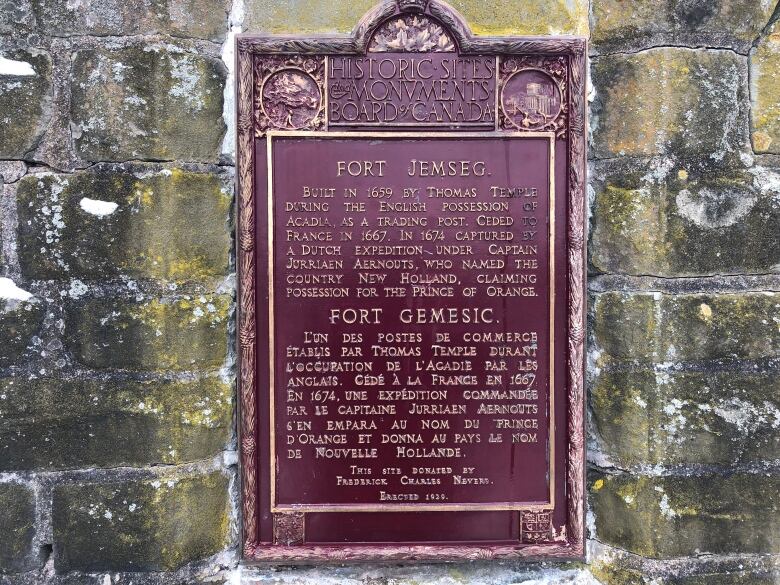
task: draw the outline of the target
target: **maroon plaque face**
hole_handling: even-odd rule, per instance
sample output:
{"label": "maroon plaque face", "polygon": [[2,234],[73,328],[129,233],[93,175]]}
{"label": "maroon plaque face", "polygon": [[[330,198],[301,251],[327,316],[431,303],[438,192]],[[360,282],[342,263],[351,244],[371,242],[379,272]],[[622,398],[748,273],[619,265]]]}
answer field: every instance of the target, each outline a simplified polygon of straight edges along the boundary
{"label": "maroon plaque face", "polygon": [[355,37],[306,40],[241,36],[238,41],[239,103],[239,313],[243,537],[245,558],[264,561],[391,560],[538,557],[574,558],[583,556],[584,74],[585,44],[579,39],[476,39],[449,6],[437,0],[388,0],[379,4],[357,27]]}

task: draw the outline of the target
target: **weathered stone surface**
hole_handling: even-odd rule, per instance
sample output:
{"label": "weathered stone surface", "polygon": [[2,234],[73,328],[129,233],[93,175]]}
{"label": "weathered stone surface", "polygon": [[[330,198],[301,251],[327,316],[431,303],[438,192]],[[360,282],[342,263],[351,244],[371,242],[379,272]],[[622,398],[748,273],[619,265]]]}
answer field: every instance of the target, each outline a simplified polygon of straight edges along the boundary
{"label": "weathered stone surface", "polygon": [[757,152],[780,154],[780,25],[775,24],[772,31],[760,41],[757,47],[752,51],[750,59],[750,76],[751,86],[753,145]]}
{"label": "weathered stone surface", "polygon": [[631,293],[613,292],[595,295],[593,332],[599,353],[595,366],[599,367],[621,360],[658,364],[688,361],[734,359],[756,359],[776,357],[780,351],[780,293],[702,294],[669,295],[658,293]]}
{"label": "weathered stone surface", "polygon": [[52,64],[50,56],[45,52],[36,49],[22,50],[0,51],[0,158],[15,159],[25,158],[36,146],[43,132],[47,116],[48,102],[50,98]]}
{"label": "weathered stone surface", "polygon": [[22,485],[14,483],[0,483],[0,526],[2,530],[2,538],[0,538],[0,574],[5,573],[20,572],[32,569],[33,565],[31,557],[32,541],[34,534],[35,510],[35,503],[33,491]]}
{"label": "weathered stone surface", "polygon": [[666,0],[634,0],[630,2],[619,0],[593,0],[593,29],[591,41],[599,51],[614,51],[669,44],[677,44],[735,48],[741,51],[747,50],[769,21],[776,4],[775,0],[711,0],[704,2],[689,0],[670,2]]}
{"label": "weathered stone surface", "polygon": [[65,344],[79,362],[95,368],[114,368],[138,370],[204,370],[222,367],[227,355],[227,325],[231,304],[229,296],[205,295],[192,298],[133,301],[120,299],[84,298],[66,303]]}
{"label": "weathered stone surface", "polygon": [[592,416],[605,453],[614,464],[623,469],[638,466],[693,464],[730,465],[755,463],[780,459],[780,373],[703,372],[675,372],[643,370],[634,372],[618,371],[602,372],[591,389]]}
{"label": "weathered stone surface", "polygon": [[34,27],[36,23],[30,0],[2,0],[0,3],[0,34],[5,35],[16,35],[25,33]]}
{"label": "weathered stone surface", "polygon": [[177,477],[162,476],[156,479],[112,484],[79,483],[55,486],[53,494],[53,519],[55,562],[56,569],[63,572],[72,570],[97,571],[173,570],[188,562],[212,555],[226,545],[228,526],[228,479],[218,473],[205,476]]}
{"label": "weathered stone surface", "polygon": [[98,2],[74,2],[66,0],[32,0],[34,11],[44,31],[54,36],[67,36],[80,34],[101,35],[126,35],[162,33],[186,37],[202,38],[217,41],[223,39],[227,30],[227,15],[230,3],[226,0],[102,0]]}
{"label": "weathered stone surface", "polygon": [[122,168],[108,165],[97,170],[69,175],[31,175],[22,179],[18,187],[17,203],[20,226],[19,258],[23,274],[34,279],[78,278],[85,281],[100,280],[119,275],[179,282],[202,281],[223,277],[229,272],[229,255],[231,243],[228,222],[231,199],[219,177],[215,174],[139,166]]}
{"label": "weathered stone surface", "polygon": [[592,219],[591,264],[599,272],[641,275],[680,276],[747,273],[754,272],[765,273],[780,270],[780,173],[761,169],[715,173],[682,165],[668,171],[660,181],[645,169],[626,172],[618,170],[601,174],[593,183],[596,195]]}
{"label": "weathered stone surface", "polygon": [[11,365],[18,361],[30,343],[32,337],[38,330],[42,322],[44,312],[43,305],[34,299],[26,301],[11,300],[0,298],[0,349],[0,366]]}
{"label": "weathered stone surface", "polygon": [[596,520],[597,535],[601,541],[648,557],[665,558],[708,553],[775,553],[780,545],[780,532],[776,523],[780,509],[780,477],[762,474],[734,474],[727,476],[714,475],[678,477],[595,476],[591,478],[590,501]]}
{"label": "weathered stone surface", "polygon": [[131,466],[158,464],[175,464],[212,457],[222,451],[229,439],[233,412],[231,385],[214,378],[189,381],[162,380],[154,381],[80,379],[75,380],[0,378],[0,471]]}
{"label": "weathered stone surface", "polygon": [[190,53],[183,48],[168,43],[113,49],[89,49],[76,52],[73,63],[73,79],[71,97],[71,121],[77,154],[89,161],[119,161],[136,159],[202,161],[217,161],[225,128],[223,120],[223,88],[226,72],[221,61]]}
{"label": "weathered stone surface", "polygon": [[611,158],[621,156],[642,157],[673,154],[677,158],[705,156],[714,161],[729,161],[749,148],[748,127],[747,64],[744,58],[730,51],[675,48],[658,48],[634,54],[622,54],[599,57],[593,61],[592,74],[597,95],[592,107],[593,155],[597,158]]}
{"label": "weathered stone surface", "polygon": [[[525,34],[588,34],[588,2],[584,0],[532,0],[521,3],[515,0],[504,2],[475,2],[467,0],[454,0],[449,3],[461,13],[476,34],[520,35]],[[363,15],[376,4],[375,0],[359,0],[348,3],[333,2],[329,0],[247,0],[244,30],[280,33],[301,32],[350,32]]]}
{"label": "weathered stone surface", "polygon": [[736,569],[732,572],[728,569],[721,572],[698,572],[694,574],[679,574],[681,571],[675,567],[665,571],[661,568],[652,574],[642,570],[631,567],[624,567],[618,562],[606,562],[598,560],[590,567],[593,573],[603,585],[647,585],[651,583],[662,583],[666,585],[777,585],[778,573],[774,573],[770,570],[757,570],[753,571]]}

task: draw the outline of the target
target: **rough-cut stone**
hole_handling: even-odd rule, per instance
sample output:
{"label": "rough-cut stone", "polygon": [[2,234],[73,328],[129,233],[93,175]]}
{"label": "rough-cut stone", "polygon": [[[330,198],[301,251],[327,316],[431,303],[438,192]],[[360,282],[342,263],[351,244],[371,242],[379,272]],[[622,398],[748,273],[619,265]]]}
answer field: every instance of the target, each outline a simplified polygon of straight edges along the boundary
{"label": "rough-cut stone", "polygon": [[776,5],[775,0],[680,0],[672,2],[665,0],[594,0],[592,4],[593,20],[592,43],[601,52],[626,50],[641,47],[678,44],[697,46],[728,47],[745,52],[758,36],[769,20]]}
{"label": "rough-cut stone", "polygon": [[591,264],[599,272],[641,275],[683,276],[777,271],[780,267],[780,173],[760,169],[719,174],[682,165],[668,170],[660,181],[644,169],[625,172],[617,170],[600,174],[593,183],[596,194],[592,223]]}
{"label": "rough-cut stone", "polygon": [[662,583],[666,585],[776,585],[780,576],[780,572],[774,572],[770,569],[764,570],[742,570],[737,566],[733,572],[727,569],[717,573],[700,571],[695,574],[681,574],[679,569],[674,570],[677,574],[671,574],[661,568],[652,573],[632,567],[621,566],[620,562],[606,562],[597,559],[591,566],[592,571],[602,585],[647,585],[651,583]]}
{"label": "rough-cut stone", "polygon": [[77,570],[92,572],[100,571],[173,570],[188,562],[212,555],[226,546],[228,527],[228,479],[218,473],[205,476],[171,477],[161,476],[156,479],[118,483],[78,483],[55,486],[53,493],[53,519],[55,566],[58,572]]}
{"label": "rough-cut stone", "polygon": [[659,364],[691,361],[736,359],[759,359],[776,357],[780,349],[780,293],[702,294],[669,295],[658,293],[634,293],[613,292],[595,295],[593,334],[599,353],[594,366],[599,367],[622,360]]}
{"label": "rough-cut stone", "polygon": [[[461,13],[476,34],[520,35],[525,34],[588,34],[588,2],[584,0],[528,0],[520,5],[516,2],[475,2],[467,0],[454,0],[449,3]],[[359,0],[347,3],[324,0],[246,0],[245,30],[281,33],[322,32],[350,32],[363,15],[376,4],[375,0]]]}
{"label": "rough-cut stone", "polygon": [[597,94],[592,108],[593,154],[597,159],[624,156],[643,157],[659,155],[673,155],[679,158],[696,156],[707,157],[715,162],[734,160],[749,148],[747,77],[747,64],[744,58],[730,51],[675,48],[658,48],[634,54],[620,54],[601,57],[593,61],[592,75]]}
{"label": "rough-cut stone", "polygon": [[226,72],[221,61],[191,53],[175,45],[158,43],[115,49],[87,49],[76,52],[73,61],[73,79],[71,95],[71,123],[77,154],[89,161],[119,161],[137,159],[156,160],[217,161],[225,128],[223,120],[223,88]]}
{"label": "rough-cut stone", "polygon": [[25,158],[36,146],[44,130],[50,97],[52,64],[50,56],[45,52],[34,49],[25,50],[0,51],[0,158],[15,159]]}
{"label": "rough-cut stone", "polygon": [[0,529],[2,533],[0,540],[0,574],[25,571],[33,568],[32,555],[32,540],[34,535],[35,507],[34,495],[31,490],[24,486],[16,483],[0,483]]}
{"label": "rough-cut stone", "polygon": [[750,63],[750,76],[751,86],[753,145],[757,152],[780,154],[780,25],[775,24],[773,30],[761,40],[751,54]]}
{"label": "rough-cut stone", "polygon": [[0,366],[11,365],[18,361],[30,343],[32,337],[38,330],[42,322],[44,313],[43,305],[33,298],[27,301],[8,300],[0,297]]}
{"label": "rough-cut stone", "polygon": [[84,298],[69,301],[66,306],[65,344],[77,361],[94,368],[114,368],[138,370],[204,370],[222,367],[227,355],[227,326],[231,303],[230,297],[217,295],[205,295],[180,299],[144,300],[140,301],[98,298]]}
{"label": "rough-cut stone", "polygon": [[617,466],[624,469],[636,466],[695,464],[729,465],[748,464],[780,460],[780,373],[701,372],[641,371],[609,371],[601,373],[591,390],[592,417],[605,454]]}
{"label": "rough-cut stone", "polygon": [[30,0],[0,0],[0,34],[9,36],[22,34],[27,32],[34,27],[36,23]]}
{"label": "rough-cut stone", "polygon": [[647,557],[664,558],[710,553],[774,553],[780,546],[780,533],[777,529],[777,519],[780,512],[780,477],[766,474],[735,474],[727,476],[708,475],[702,476],[641,477],[628,476],[594,476],[590,482],[590,500],[595,519],[598,537],[601,541]]}
{"label": "rough-cut stone", "polygon": [[67,175],[30,175],[22,179],[18,187],[19,257],[23,275],[36,279],[77,278],[84,281],[100,280],[119,275],[179,282],[202,281],[224,277],[229,271],[229,254],[231,243],[228,222],[231,199],[218,175],[175,169],[157,170],[143,166],[130,168],[105,166],[97,170]]}
{"label": "rough-cut stone", "polygon": [[177,464],[212,457],[224,449],[229,439],[232,417],[232,386],[214,378],[186,381],[165,380],[151,381],[85,379],[65,380],[46,378],[27,380],[23,378],[0,378],[0,471]]}
{"label": "rough-cut stone", "polygon": [[75,2],[67,0],[32,0],[34,11],[44,31],[54,36],[66,36],[82,34],[99,35],[126,35],[162,33],[186,37],[202,38],[217,41],[223,39],[226,33],[229,2],[225,0],[104,0],[97,2]]}

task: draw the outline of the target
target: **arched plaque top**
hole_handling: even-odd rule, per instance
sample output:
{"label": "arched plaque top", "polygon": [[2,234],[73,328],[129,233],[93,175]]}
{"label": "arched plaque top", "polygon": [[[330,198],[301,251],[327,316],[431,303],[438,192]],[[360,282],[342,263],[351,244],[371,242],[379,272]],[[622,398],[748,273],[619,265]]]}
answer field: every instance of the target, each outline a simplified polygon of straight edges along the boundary
{"label": "arched plaque top", "polygon": [[357,47],[366,53],[387,52],[455,52],[470,42],[473,37],[465,19],[449,4],[440,0],[384,0],[367,12],[352,32]]}

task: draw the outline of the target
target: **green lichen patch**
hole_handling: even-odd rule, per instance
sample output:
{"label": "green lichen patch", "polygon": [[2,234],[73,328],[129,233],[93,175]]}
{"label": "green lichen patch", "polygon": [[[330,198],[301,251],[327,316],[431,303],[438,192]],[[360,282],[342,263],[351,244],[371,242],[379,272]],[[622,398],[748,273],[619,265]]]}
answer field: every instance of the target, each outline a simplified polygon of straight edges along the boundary
{"label": "green lichen patch", "polygon": [[596,344],[603,351],[598,366],[624,360],[649,363],[733,359],[758,359],[776,356],[780,348],[780,293],[703,294],[665,295],[658,293],[630,293],[612,292],[596,295],[594,305],[594,332]]}
{"label": "green lichen patch", "polygon": [[643,168],[602,173],[594,183],[595,197],[591,243],[591,264],[599,272],[641,275],[683,276],[775,271],[780,262],[780,174],[764,169],[718,173],[691,169],[689,165],[681,165],[676,168],[669,168],[659,180]]}
{"label": "green lichen patch", "polygon": [[223,120],[223,94],[226,72],[220,61],[191,53],[178,46],[169,43],[114,49],[88,49],[77,51],[74,56],[71,101],[71,118],[77,154],[89,161],[158,160],[217,161],[225,128]]}
{"label": "green lichen patch", "polygon": [[590,503],[596,519],[596,529],[599,540],[647,557],[666,558],[709,553],[773,553],[780,545],[780,534],[776,529],[776,518],[780,510],[780,477],[762,474],[737,474],[725,477],[712,475],[661,477],[607,476],[594,475],[590,480]]}
{"label": "green lichen patch", "polygon": [[19,258],[23,273],[30,278],[39,279],[77,278],[86,281],[120,275],[174,282],[204,282],[223,277],[229,272],[230,229],[228,223],[231,199],[217,175],[173,168],[160,170],[103,166],[99,170],[68,175],[50,174],[24,177],[18,186]]}
{"label": "green lichen patch", "polygon": [[0,71],[0,159],[23,159],[34,149],[43,133],[48,114],[51,86],[52,61],[48,53],[35,49],[0,51],[0,57],[8,61]]}
{"label": "green lichen patch", "polygon": [[[588,3],[583,0],[532,0],[524,2],[520,5],[516,2],[474,2],[466,0],[453,0],[450,4],[463,16],[476,34],[511,35],[536,34],[573,34],[586,36],[588,32]],[[350,32],[363,15],[377,3],[373,0],[359,0],[348,3],[333,2],[328,0],[272,0],[268,1],[248,0],[246,4],[245,30],[260,30],[277,33]]]}
{"label": "green lichen patch", "polygon": [[164,571],[173,570],[185,564],[214,554],[227,544],[228,524],[228,479],[219,473],[203,476],[177,477],[160,476],[156,479],[107,484],[79,483],[55,486],[53,493],[53,519],[55,566],[58,571]]}
{"label": "green lichen patch", "polygon": [[627,2],[620,0],[596,0],[592,3],[593,17],[592,43],[602,52],[668,44],[681,44],[729,47],[745,51],[759,35],[771,17],[776,3],[772,0],[710,0],[706,2],[690,1],[670,2],[666,0],[634,0]]}
{"label": "green lichen patch", "polygon": [[64,36],[83,34],[100,35],[127,35],[163,33],[179,36],[209,39],[218,41],[224,38],[227,28],[227,15],[230,4],[224,0],[127,0],[120,2],[74,2],[66,0],[32,0],[32,9],[42,27],[50,34]]}
{"label": "green lichen patch", "polygon": [[34,299],[26,301],[20,301],[0,299],[0,349],[0,366],[12,365],[18,361],[30,344],[31,338],[39,329],[43,320],[44,313],[43,304]]}
{"label": "green lichen patch", "polygon": [[773,30],[768,35],[761,39],[757,47],[751,54],[750,60],[752,115],[752,136],[754,148],[758,152],[780,154],[780,26],[775,24]]}
{"label": "green lichen patch", "polygon": [[80,299],[66,303],[66,346],[79,362],[94,368],[115,368],[137,370],[207,370],[222,367],[227,355],[227,323],[233,300],[225,295],[202,295],[189,298],[134,301],[115,299]]}
{"label": "green lichen patch", "polygon": [[675,372],[643,370],[634,372],[608,371],[600,374],[591,391],[592,416],[604,451],[620,468],[654,465],[681,465],[702,464],[723,466],[753,464],[780,459],[780,375],[775,373],[709,372]]}
{"label": "green lichen patch", "polygon": [[28,488],[22,485],[14,483],[0,483],[0,527],[2,527],[2,538],[0,538],[0,574],[26,571],[33,569],[36,563],[32,560],[32,541],[34,534],[35,510],[35,501],[33,492]]}
{"label": "green lichen patch", "polygon": [[749,151],[748,132],[747,66],[743,58],[730,51],[714,50],[694,50],[682,48],[659,48],[632,54],[618,54],[600,57],[593,61],[592,74],[597,96],[593,106],[593,153],[597,159],[624,156],[644,157],[660,155],[676,157],[706,156],[715,161],[738,160],[738,154]]}
{"label": "green lichen patch", "polygon": [[4,378],[0,383],[0,471],[130,466],[157,464],[177,464],[211,457],[223,450],[229,438],[233,411],[231,386],[214,377],[187,381],[161,380],[150,381],[82,379],[78,380]]}

